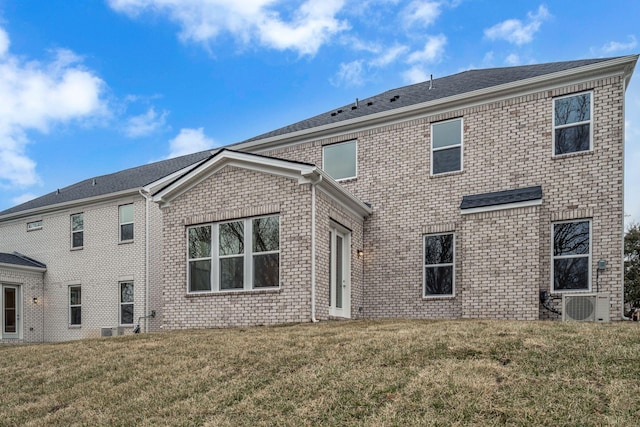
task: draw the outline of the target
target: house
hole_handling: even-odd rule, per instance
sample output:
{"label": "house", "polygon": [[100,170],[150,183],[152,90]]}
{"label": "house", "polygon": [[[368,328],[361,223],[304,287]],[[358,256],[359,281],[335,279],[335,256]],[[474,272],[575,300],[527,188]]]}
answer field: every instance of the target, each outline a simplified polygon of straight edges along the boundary
{"label": "house", "polygon": [[3,285],[3,318],[16,319],[13,333],[3,325],[3,340],[52,341],[100,335],[103,327],[128,334],[139,321],[145,330],[235,326],[364,317],[540,319],[558,319],[562,296],[600,292],[608,294],[609,321],[623,318],[623,194],[624,94],[638,59],[638,55],[468,71],[386,92],[218,150],[190,155],[83,181],[0,213],[0,281]]}

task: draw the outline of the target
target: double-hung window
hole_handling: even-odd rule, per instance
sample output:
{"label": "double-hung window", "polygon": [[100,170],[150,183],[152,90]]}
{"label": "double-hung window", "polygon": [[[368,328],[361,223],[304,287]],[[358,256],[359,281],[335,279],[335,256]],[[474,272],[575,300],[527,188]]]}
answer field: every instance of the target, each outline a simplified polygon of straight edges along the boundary
{"label": "double-hung window", "polygon": [[584,93],[556,98],[553,100],[554,110],[553,132],[554,146],[554,155],[559,155],[590,150],[592,137],[592,92]]}
{"label": "double-hung window", "polygon": [[423,294],[424,297],[433,297],[454,296],[454,265],[455,237],[453,233],[424,235],[424,274],[423,285],[424,289]]}
{"label": "double-hung window", "polygon": [[120,237],[120,241],[128,241],[133,240],[134,236],[134,204],[127,204],[119,206],[119,221]]}
{"label": "double-hung window", "polygon": [[323,146],[323,170],[336,180],[343,180],[357,178],[357,141],[350,141]]}
{"label": "double-hung window", "polygon": [[79,213],[77,214],[71,215],[71,246],[75,249],[83,247],[83,238],[84,226],[83,213]]}
{"label": "double-hung window", "polygon": [[553,280],[552,287],[553,291],[588,291],[590,286],[591,230],[591,222],[586,220],[557,223],[552,225],[553,243],[552,276]]}
{"label": "double-hung window", "polygon": [[265,216],[190,227],[187,229],[188,247],[188,292],[210,292],[236,290],[246,290],[278,287],[280,282],[279,269],[280,262],[279,215]]}
{"label": "double-hung window", "polygon": [[120,325],[132,325],[134,322],[134,287],[133,282],[120,282]]}
{"label": "double-hung window", "polygon": [[458,171],[462,171],[462,147],[463,139],[462,135],[463,123],[462,117],[455,119],[431,124],[431,174],[434,175]]}
{"label": "double-hung window", "polygon": [[81,286],[77,285],[69,286],[69,325],[73,326],[77,326],[81,325],[82,321],[82,305],[81,290]]}

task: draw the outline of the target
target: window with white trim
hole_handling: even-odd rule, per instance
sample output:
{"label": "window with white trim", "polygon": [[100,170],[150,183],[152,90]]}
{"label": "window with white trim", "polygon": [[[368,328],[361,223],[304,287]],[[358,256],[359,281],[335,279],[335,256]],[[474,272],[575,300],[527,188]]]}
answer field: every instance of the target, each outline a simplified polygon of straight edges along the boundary
{"label": "window with white trim", "polygon": [[462,118],[455,119],[431,124],[431,174],[434,175],[458,171],[462,171],[462,146],[463,138],[462,136],[463,122]]}
{"label": "window with white trim", "polygon": [[552,291],[586,291],[590,290],[591,250],[591,221],[587,220],[565,222],[552,224],[553,251],[552,258]]}
{"label": "window with white trim", "polygon": [[357,177],[357,140],[350,141],[323,146],[323,170],[336,180],[352,179]]}
{"label": "window with white trim", "polygon": [[76,249],[83,247],[83,236],[84,228],[83,213],[79,213],[71,215],[71,247]]}
{"label": "window with white trim", "polygon": [[77,326],[81,325],[82,321],[82,309],[81,286],[79,285],[75,285],[73,286],[69,286],[69,325],[73,326]]}
{"label": "window with white trim", "polygon": [[248,290],[266,288],[278,288],[280,281],[280,250],[279,215],[271,215],[260,217],[195,226],[187,228],[188,252],[188,292],[211,292],[235,290]]}
{"label": "window with white trim", "polygon": [[584,151],[589,151],[591,148],[592,122],[592,92],[583,93],[556,98],[553,100],[554,110],[553,130],[554,150],[554,155],[560,155]]}
{"label": "window with white trim", "polygon": [[423,281],[423,297],[433,297],[454,296],[454,287],[455,237],[453,233],[445,233],[439,234],[425,235],[423,245],[424,278]]}
{"label": "window with white trim", "polygon": [[127,204],[119,206],[119,219],[120,241],[128,241],[133,240],[134,236],[134,204]]}
{"label": "window with white trim", "polygon": [[120,282],[120,287],[119,291],[120,297],[120,325],[133,325],[134,321],[134,286],[133,282]]}
{"label": "window with white trim", "polygon": [[41,220],[37,220],[39,221],[35,221],[27,223],[27,231],[33,231],[42,229],[43,225],[43,221]]}

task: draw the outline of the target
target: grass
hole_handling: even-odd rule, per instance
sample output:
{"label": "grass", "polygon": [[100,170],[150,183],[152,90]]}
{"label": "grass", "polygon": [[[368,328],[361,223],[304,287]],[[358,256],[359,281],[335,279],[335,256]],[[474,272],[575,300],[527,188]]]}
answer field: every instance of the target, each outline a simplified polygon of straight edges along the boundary
{"label": "grass", "polygon": [[533,425],[574,426],[638,425],[640,421],[640,324],[631,322],[606,324],[487,321],[429,321],[387,320],[339,322],[220,330],[194,330],[38,345],[0,346],[0,425],[32,426],[93,425],[175,425],[179,426],[220,425],[315,425]]}

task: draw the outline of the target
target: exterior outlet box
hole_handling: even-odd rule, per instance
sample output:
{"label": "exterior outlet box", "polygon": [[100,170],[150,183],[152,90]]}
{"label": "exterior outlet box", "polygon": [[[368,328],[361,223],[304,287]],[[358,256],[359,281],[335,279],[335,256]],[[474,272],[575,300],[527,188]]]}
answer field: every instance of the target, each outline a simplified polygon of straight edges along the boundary
{"label": "exterior outlet box", "polygon": [[610,322],[610,297],[609,293],[583,293],[579,294],[563,294],[562,299],[562,317],[563,321],[579,321],[606,322]]}

